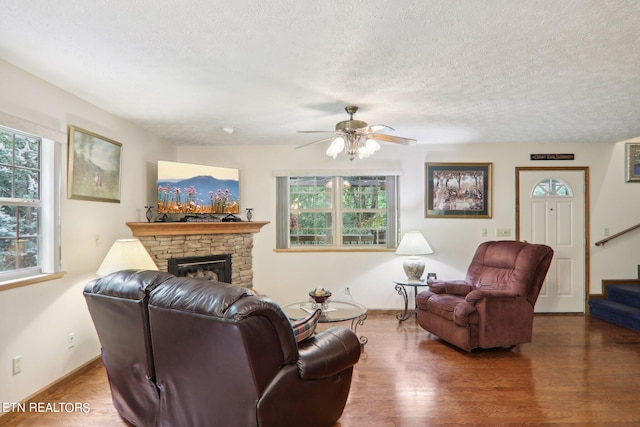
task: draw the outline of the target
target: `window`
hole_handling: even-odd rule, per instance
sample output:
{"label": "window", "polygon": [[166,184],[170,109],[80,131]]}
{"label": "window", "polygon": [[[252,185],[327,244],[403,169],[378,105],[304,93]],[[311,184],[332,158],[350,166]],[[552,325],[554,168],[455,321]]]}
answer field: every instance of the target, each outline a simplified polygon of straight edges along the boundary
{"label": "window", "polygon": [[54,173],[56,160],[58,156],[55,142],[35,136],[0,126],[0,282],[59,271],[57,244],[58,240],[57,223],[57,191],[59,180]]}
{"label": "window", "polygon": [[554,178],[547,178],[537,183],[533,190],[532,195],[534,197],[573,197],[571,189],[564,181]]}
{"label": "window", "polygon": [[314,176],[278,176],[277,249],[358,249],[395,248],[397,244],[397,175],[369,175],[339,176],[328,175]]}

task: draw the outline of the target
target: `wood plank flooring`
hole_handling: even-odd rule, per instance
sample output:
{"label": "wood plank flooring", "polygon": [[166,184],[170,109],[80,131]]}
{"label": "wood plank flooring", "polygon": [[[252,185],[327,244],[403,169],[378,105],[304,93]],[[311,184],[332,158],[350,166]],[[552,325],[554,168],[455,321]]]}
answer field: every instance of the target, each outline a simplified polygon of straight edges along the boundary
{"label": "wood plank flooring", "polygon": [[[442,342],[419,327],[413,318],[399,324],[392,314],[372,314],[357,331],[369,339],[361,359],[355,369],[351,392],[344,413],[336,427],[378,427],[519,425],[640,426],[640,333],[589,317],[540,315],[535,317],[533,342],[508,349],[463,352]],[[23,413],[6,422],[0,417],[0,426],[128,426],[112,407],[104,368],[99,365],[46,396],[41,402],[87,402],[90,406],[90,413],[52,414]]]}

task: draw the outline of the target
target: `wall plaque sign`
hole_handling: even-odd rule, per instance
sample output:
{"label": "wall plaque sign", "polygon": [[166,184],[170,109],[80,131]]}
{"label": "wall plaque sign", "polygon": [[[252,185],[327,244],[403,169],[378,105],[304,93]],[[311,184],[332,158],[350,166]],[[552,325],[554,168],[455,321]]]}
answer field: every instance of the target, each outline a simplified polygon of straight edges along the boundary
{"label": "wall plaque sign", "polygon": [[575,157],[573,153],[569,154],[530,154],[530,160],[574,160],[574,156]]}

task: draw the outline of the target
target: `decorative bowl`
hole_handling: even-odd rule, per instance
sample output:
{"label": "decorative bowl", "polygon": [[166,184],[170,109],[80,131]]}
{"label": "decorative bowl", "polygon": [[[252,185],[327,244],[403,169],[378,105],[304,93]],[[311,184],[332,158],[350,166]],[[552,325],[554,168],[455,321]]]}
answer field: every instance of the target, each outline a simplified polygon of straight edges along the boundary
{"label": "decorative bowl", "polygon": [[332,295],[330,291],[321,290],[321,291],[316,289],[310,292],[309,291],[309,295],[316,303],[320,304],[324,304],[331,296]]}

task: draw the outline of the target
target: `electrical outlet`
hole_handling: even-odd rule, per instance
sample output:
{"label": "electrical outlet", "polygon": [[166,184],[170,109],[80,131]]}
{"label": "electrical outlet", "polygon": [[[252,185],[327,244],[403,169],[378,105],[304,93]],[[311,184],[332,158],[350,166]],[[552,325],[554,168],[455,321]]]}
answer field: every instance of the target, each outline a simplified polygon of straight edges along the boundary
{"label": "electrical outlet", "polygon": [[499,237],[507,237],[511,236],[511,229],[509,228],[497,228],[496,231],[496,236]]}
{"label": "electrical outlet", "polygon": [[605,227],[603,231],[603,233],[604,237],[608,237],[610,233],[610,231],[609,227]]}
{"label": "electrical outlet", "polygon": [[22,355],[17,355],[19,356],[15,356],[12,360],[12,369],[13,375],[16,375],[22,372]]}
{"label": "electrical outlet", "polygon": [[350,290],[350,288],[351,287],[347,286],[345,287],[345,291],[344,291],[346,295],[351,295]]}
{"label": "electrical outlet", "polygon": [[487,229],[485,228],[481,228],[481,237],[486,237],[487,235]]}
{"label": "electrical outlet", "polygon": [[67,348],[70,349],[74,348],[76,343],[76,338],[75,333],[69,333],[67,337]]}

